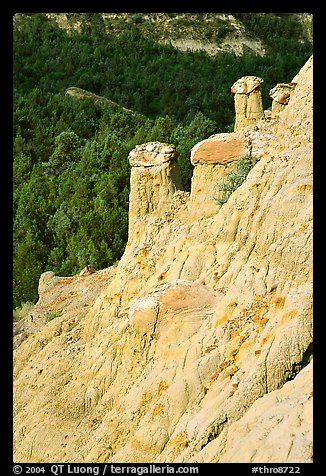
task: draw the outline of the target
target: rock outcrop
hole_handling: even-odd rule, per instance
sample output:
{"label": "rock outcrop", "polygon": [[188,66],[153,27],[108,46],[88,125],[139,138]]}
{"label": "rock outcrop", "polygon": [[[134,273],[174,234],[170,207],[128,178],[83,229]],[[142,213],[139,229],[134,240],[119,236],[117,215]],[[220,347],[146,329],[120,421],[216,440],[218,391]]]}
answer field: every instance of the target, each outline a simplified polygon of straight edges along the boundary
{"label": "rock outcrop", "polygon": [[191,162],[193,165],[202,164],[219,164],[224,165],[250,153],[250,144],[248,138],[242,134],[233,132],[235,133],[224,133],[215,135],[201,142],[194,146],[191,152]]}
{"label": "rock outcrop", "polygon": [[234,130],[235,132],[246,128],[254,128],[259,121],[264,118],[264,113],[261,92],[261,85],[263,82],[262,78],[255,76],[244,76],[235,82],[231,87],[231,91],[234,95],[235,109],[236,117]]}
{"label": "rock outcrop", "polygon": [[225,180],[229,171],[234,169],[234,165],[237,160],[246,155],[250,154],[250,140],[246,135],[234,132],[235,133],[223,133],[214,135],[207,139],[200,142],[193,147],[190,159],[194,168],[191,186],[190,205],[193,218],[204,218],[215,215],[219,207],[216,202],[216,198],[218,194],[217,184]]}
{"label": "rock outcrop", "polygon": [[191,151],[191,155],[190,159],[194,167],[193,175],[191,184],[190,207],[193,218],[205,218],[215,215],[219,207],[217,199],[220,193],[218,189],[217,185],[227,180],[228,174],[235,171],[237,161],[245,157],[250,157],[255,161],[260,160],[266,151],[272,135],[271,125],[267,122],[261,121],[259,130],[253,131],[248,128],[232,133],[222,133],[214,135],[196,144]]}
{"label": "rock outcrop", "polygon": [[138,220],[142,217],[152,213],[158,209],[161,214],[164,208],[169,203],[177,190],[182,190],[182,182],[181,175],[178,163],[174,160],[177,156],[174,145],[157,142],[150,142],[135,147],[129,154],[129,160],[131,167],[129,211],[129,238],[131,235]]}
{"label": "rock outcrop", "polygon": [[272,105],[272,118],[278,115],[285,107],[288,104],[290,96],[295,87],[295,83],[278,83],[275,87],[271,89],[269,93],[273,100]]}
{"label": "rock outcrop", "polygon": [[[173,147],[162,145],[144,145],[130,153],[131,171],[130,218],[132,224],[126,249],[117,266],[75,279],[60,278],[48,273],[40,279],[40,299],[33,311],[35,325],[15,349],[14,382],[14,430],[15,462],[249,462],[296,463],[312,461],[312,84],[312,61],[311,57],[293,80],[296,85],[285,108],[271,121],[257,121],[255,131],[243,129],[229,136],[217,135],[198,145],[191,151],[194,170],[191,194],[182,191],[173,164]],[[209,205],[209,213],[205,211],[220,170],[229,167],[248,146],[259,159],[244,182],[221,207]],[[58,309],[60,313],[46,323],[42,317]]]}

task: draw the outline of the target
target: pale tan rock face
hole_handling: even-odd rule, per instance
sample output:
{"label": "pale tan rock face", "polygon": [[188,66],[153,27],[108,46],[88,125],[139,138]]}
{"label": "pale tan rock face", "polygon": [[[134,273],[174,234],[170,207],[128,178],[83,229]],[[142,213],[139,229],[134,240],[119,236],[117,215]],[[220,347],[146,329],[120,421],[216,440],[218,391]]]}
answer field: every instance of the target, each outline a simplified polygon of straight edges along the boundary
{"label": "pale tan rock face", "polygon": [[[14,351],[14,460],[33,462],[267,462],[280,463],[312,462],[312,368],[311,357],[312,329],[312,63],[310,59],[296,77],[296,86],[285,109],[278,115],[278,121],[258,126],[258,131],[243,131],[260,158],[244,182],[222,206],[202,214],[211,196],[212,184],[219,172],[232,164],[200,163],[195,166],[191,195],[176,189],[165,201],[133,219],[133,229],[123,256],[116,267],[71,280],[46,273],[40,281],[40,300],[31,312],[39,320]],[[149,184],[159,172],[153,170],[174,163],[168,161],[154,166],[136,166],[131,169],[151,172],[144,184]],[[61,315],[41,324],[43,316],[59,307]],[[168,180],[168,169],[164,169],[159,181]]]}
{"label": "pale tan rock face", "polygon": [[[235,422],[222,432],[220,438],[214,440],[205,447],[196,457],[196,462],[204,462],[211,459],[216,462],[241,463],[245,458],[246,462],[263,463],[272,459],[277,447],[279,461],[286,461],[290,463],[303,463],[310,459],[312,451],[313,406],[312,401],[312,375],[313,371],[312,362],[293,380],[288,382],[280,389],[269,393],[257,400],[241,419]],[[295,432],[290,430],[295,428]]]}
{"label": "pale tan rock face", "polygon": [[194,167],[191,185],[191,191],[189,203],[189,208],[191,211],[191,217],[195,219],[206,218],[213,216],[215,216],[219,208],[216,202],[216,198],[219,194],[218,184],[226,179],[228,173],[232,168],[233,161],[228,164],[224,165],[216,163],[217,164],[208,164],[200,163]]}

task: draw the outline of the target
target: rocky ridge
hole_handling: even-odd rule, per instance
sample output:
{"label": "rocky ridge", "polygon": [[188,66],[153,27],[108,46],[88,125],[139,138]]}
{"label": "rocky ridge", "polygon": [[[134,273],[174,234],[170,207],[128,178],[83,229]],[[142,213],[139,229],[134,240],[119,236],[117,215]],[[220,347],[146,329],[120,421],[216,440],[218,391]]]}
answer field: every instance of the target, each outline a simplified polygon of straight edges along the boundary
{"label": "rocky ridge", "polygon": [[[172,145],[146,144],[131,152],[131,221],[126,249],[118,265],[86,276],[58,277],[48,272],[41,276],[39,289],[40,299],[25,322],[18,323],[14,361],[15,420],[14,429],[15,461],[42,462],[255,462],[295,463],[312,461],[312,61],[311,57],[295,78],[288,104],[271,119],[266,117],[226,137],[214,136],[192,150],[194,172],[190,194],[182,191]],[[259,159],[245,181],[221,207],[215,204],[212,195],[216,183],[243,152],[239,144],[250,144]],[[230,137],[236,146],[224,161],[221,150],[225,152]],[[51,310],[59,313],[50,320],[45,318]],[[146,151],[146,158],[137,156],[139,151]]]}
{"label": "rocky ridge", "polygon": [[99,96],[95,94],[80,88],[76,87],[69,87],[65,92],[65,94],[71,97],[76,99],[83,100],[87,99],[92,100],[95,104],[100,103],[108,105],[112,107],[112,109],[121,110],[132,115],[135,114],[133,110],[128,109],[109,99],[102,96]]}
{"label": "rocky ridge", "polygon": [[[261,39],[252,37],[241,22],[233,14],[227,13],[101,13],[107,33],[119,34],[131,25],[137,27],[146,36],[153,38],[157,41],[169,44],[182,51],[204,51],[209,55],[214,56],[221,52],[231,52],[239,56],[249,52],[263,57],[266,53],[266,47]],[[48,18],[56,22],[59,26],[70,34],[81,30],[82,23],[81,14],[61,13],[44,13]],[[302,23],[302,35],[312,42],[312,15],[308,13],[291,13]],[[18,28],[24,14],[16,13],[13,19]]]}

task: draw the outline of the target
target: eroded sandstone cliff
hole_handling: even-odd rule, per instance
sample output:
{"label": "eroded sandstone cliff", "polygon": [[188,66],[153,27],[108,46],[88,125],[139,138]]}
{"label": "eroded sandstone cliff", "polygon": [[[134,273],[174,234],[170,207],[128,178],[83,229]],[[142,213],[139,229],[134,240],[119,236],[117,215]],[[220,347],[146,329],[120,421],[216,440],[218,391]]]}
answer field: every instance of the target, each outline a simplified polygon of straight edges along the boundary
{"label": "eroded sandstone cliff", "polygon": [[[312,61],[311,57],[292,82],[295,86],[288,104],[270,121],[262,119],[254,131],[242,130],[224,138],[218,135],[194,148],[191,159],[195,166],[191,194],[183,192],[172,159],[156,159],[163,150],[145,145],[146,157],[137,162],[134,151],[131,155],[131,226],[125,252],[117,266],[88,275],[62,278],[46,273],[40,278],[39,301],[20,327],[16,339],[14,362],[15,419],[14,424],[15,460],[34,462],[108,462],[310,462],[312,458]],[[216,204],[212,195],[217,182],[248,145],[253,149],[258,160],[245,181],[222,206]],[[223,161],[222,148],[228,158]]]}

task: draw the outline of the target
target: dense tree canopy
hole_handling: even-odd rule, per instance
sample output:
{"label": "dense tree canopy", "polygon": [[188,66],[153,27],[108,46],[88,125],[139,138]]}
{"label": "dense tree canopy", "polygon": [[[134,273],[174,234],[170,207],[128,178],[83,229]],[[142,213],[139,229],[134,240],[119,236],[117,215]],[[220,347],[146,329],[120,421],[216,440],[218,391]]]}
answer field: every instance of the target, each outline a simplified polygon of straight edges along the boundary
{"label": "dense tree canopy", "polygon": [[[203,52],[181,52],[169,45],[160,44],[144,35],[138,27],[143,19],[135,16],[134,23],[118,34],[107,33],[100,14],[83,14],[80,31],[67,32],[43,14],[25,14],[14,28],[14,60],[13,69],[14,91],[14,135],[13,140],[14,162],[14,305],[37,300],[37,286],[40,274],[49,269],[60,275],[72,275],[91,262],[95,268],[105,268],[120,258],[127,240],[129,183],[130,168],[127,157],[133,147],[146,141],[157,140],[176,144],[185,187],[189,190],[192,170],[189,160],[191,146],[212,134],[233,130],[234,112],[230,87],[241,75],[252,74],[262,76],[264,80],[263,98],[265,108],[270,106],[269,90],[278,82],[291,80],[312,52],[307,40],[298,41],[300,27],[292,17],[258,16],[254,14],[237,14],[252,33],[266,39],[268,54],[259,57],[252,52],[240,57],[232,53],[221,53],[212,58]],[[64,94],[70,86],[81,88],[112,101],[102,101],[89,97],[78,99]],[[122,107],[113,107],[113,101]]]}

